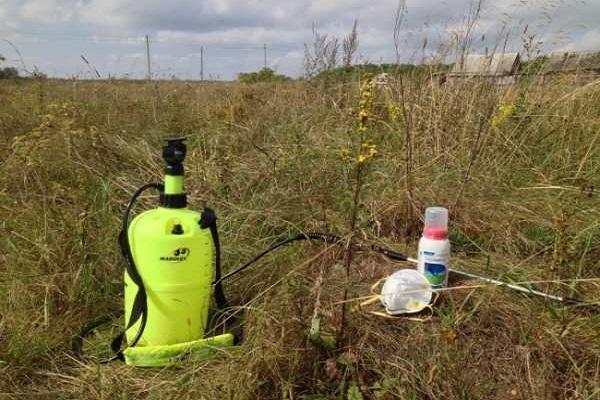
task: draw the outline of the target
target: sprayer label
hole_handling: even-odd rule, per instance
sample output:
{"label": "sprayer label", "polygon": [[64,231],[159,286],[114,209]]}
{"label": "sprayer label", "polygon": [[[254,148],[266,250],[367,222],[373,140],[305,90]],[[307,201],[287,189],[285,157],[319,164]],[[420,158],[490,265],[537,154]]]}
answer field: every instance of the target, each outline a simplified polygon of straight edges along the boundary
{"label": "sprayer label", "polygon": [[442,264],[432,263],[425,262],[424,267],[424,273],[426,277],[432,286],[438,286],[444,283],[447,272],[446,266]]}
{"label": "sprayer label", "polygon": [[190,253],[190,249],[186,248],[178,248],[173,251],[172,255],[166,256],[162,256],[160,257],[160,261],[181,262],[186,260]]}

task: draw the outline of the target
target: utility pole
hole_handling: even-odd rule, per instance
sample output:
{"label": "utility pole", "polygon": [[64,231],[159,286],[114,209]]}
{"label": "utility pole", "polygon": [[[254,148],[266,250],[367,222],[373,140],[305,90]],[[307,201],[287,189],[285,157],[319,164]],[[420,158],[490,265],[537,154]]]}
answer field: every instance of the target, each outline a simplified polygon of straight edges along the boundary
{"label": "utility pole", "polygon": [[267,46],[265,42],[263,47],[264,51],[264,69],[268,68],[267,67]]}
{"label": "utility pole", "polygon": [[201,81],[204,81],[204,68],[203,51],[203,45],[200,50],[200,77]]}
{"label": "utility pole", "polygon": [[150,52],[149,39],[148,35],[145,35],[146,46],[147,70],[147,79],[150,80],[151,80],[151,73],[150,56]]}

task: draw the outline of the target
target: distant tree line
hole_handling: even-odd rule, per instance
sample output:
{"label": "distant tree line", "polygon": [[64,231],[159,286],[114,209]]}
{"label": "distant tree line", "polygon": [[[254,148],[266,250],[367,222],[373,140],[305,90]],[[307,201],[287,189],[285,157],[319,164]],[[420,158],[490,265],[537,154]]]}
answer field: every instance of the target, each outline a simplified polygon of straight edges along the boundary
{"label": "distant tree line", "polygon": [[[17,69],[13,67],[0,67],[0,79],[14,79],[19,77],[19,74]],[[5,58],[1,55],[0,56],[0,64],[4,62]]]}
{"label": "distant tree line", "polygon": [[238,74],[238,81],[245,83],[270,82],[284,81],[291,80],[291,78],[287,76],[275,73],[277,72],[272,69],[268,68],[263,68],[257,72],[243,73]]}
{"label": "distant tree line", "polygon": [[8,66],[3,67],[1,66],[6,60],[4,56],[0,54],[0,80],[19,79],[47,79],[47,75],[40,71],[35,67],[33,71],[27,70],[24,65],[22,69],[26,72],[24,76],[20,74],[18,69],[14,67]]}
{"label": "distant tree line", "polygon": [[312,79],[319,79],[341,81],[352,81],[361,76],[372,76],[384,73],[390,76],[397,76],[402,74],[419,75],[426,75],[432,73],[447,72],[451,66],[444,64],[421,64],[417,65],[413,64],[377,64],[368,63],[364,64],[358,64],[347,66],[343,66],[322,71],[315,75]]}

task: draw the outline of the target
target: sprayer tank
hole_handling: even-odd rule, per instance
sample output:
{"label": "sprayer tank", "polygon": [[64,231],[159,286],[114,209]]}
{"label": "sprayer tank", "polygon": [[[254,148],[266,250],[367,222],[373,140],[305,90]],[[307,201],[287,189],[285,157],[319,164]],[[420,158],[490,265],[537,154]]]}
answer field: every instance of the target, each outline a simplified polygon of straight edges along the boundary
{"label": "sprayer tank", "polygon": [[[192,341],[203,337],[208,314],[213,275],[213,249],[210,231],[199,227],[201,215],[197,212],[188,209],[159,207],[142,213],[133,220],[128,231],[132,254],[147,293],[148,315],[147,325],[137,346],[154,346]],[[125,294],[126,318],[129,318],[137,290],[135,284],[125,272]],[[139,322],[127,331],[127,339],[131,342],[137,331]]]}

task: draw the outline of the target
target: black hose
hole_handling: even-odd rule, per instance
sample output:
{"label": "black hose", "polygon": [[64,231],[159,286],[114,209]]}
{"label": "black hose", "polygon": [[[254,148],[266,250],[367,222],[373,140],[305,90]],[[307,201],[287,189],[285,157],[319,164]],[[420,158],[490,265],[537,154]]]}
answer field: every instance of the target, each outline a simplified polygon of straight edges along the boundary
{"label": "black hose", "polygon": [[[280,240],[241,266],[223,276],[222,278],[215,280],[214,284],[219,284],[223,281],[241,272],[271,252],[285,245],[298,241],[312,240],[317,241],[321,241],[327,243],[334,243],[339,244],[343,241],[342,237],[336,235],[325,233],[315,232],[299,233],[292,237]],[[383,255],[393,260],[400,261],[405,261],[409,258],[402,254],[392,250],[384,248],[374,244],[369,246],[354,241],[351,245],[361,249],[367,249]]]}
{"label": "black hose", "polygon": [[[221,278],[215,280],[214,284],[219,285],[225,280],[243,271],[269,253],[283,246],[297,241],[312,240],[325,242],[339,244],[343,241],[342,237],[331,234],[315,232],[310,232],[306,233],[301,233],[295,236],[281,240],[260,253],[246,263],[232,271],[226,274]],[[394,261],[408,261],[408,256],[388,248],[385,248],[375,244],[368,245],[360,242],[354,242],[350,244],[360,250],[369,250],[382,255]],[[598,312],[600,309],[600,305],[595,303],[589,303],[569,297],[565,297],[560,299],[554,299],[566,305],[571,305],[589,309]],[[489,280],[489,278],[482,277],[456,270],[451,270],[451,272],[463,276],[484,280]],[[539,295],[536,291],[523,288],[522,292],[535,295]],[[512,288],[509,283],[503,282],[499,285]]]}
{"label": "black hose", "polygon": [[295,236],[281,240],[260,253],[244,264],[234,270],[229,272],[213,283],[214,285],[218,285],[223,281],[241,272],[259,260],[266,255],[283,246],[297,241],[312,240],[317,240],[329,243],[341,242],[342,238],[336,235],[314,232],[310,232],[308,233],[300,233]]}

